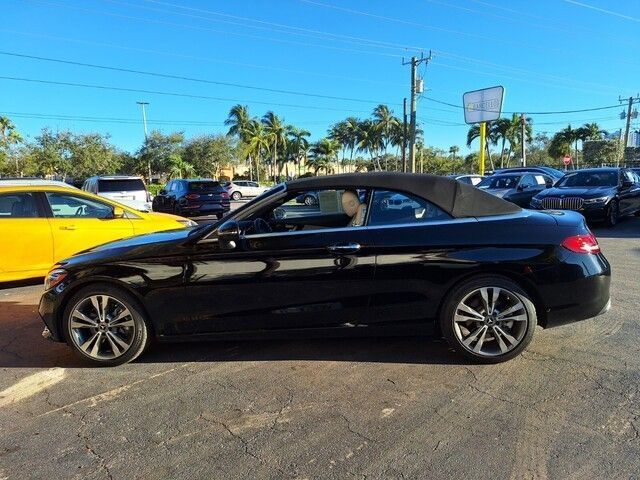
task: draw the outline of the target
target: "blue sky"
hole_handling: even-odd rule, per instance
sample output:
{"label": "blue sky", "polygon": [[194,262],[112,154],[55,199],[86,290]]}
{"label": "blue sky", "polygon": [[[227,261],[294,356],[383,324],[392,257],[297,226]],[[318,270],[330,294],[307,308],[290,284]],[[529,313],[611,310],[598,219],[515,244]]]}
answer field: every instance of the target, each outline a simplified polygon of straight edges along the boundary
{"label": "blue sky", "polygon": [[[110,134],[116,146],[133,152],[144,139],[137,100],[148,101],[149,128],[165,131],[183,130],[186,135],[227,131],[222,124],[232,104],[244,103],[258,117],[272,109],[289,123],[311,130],[314,139],[324,136],[329,125],[350,115],[366,117],[378,103],[386,103],[400,116],[403,98],[409,94],[409,67],[402,65],[402,58],[433,50],[434,60],[419,69],[428,90],[417,106],[427,144],[446,148],[465,144],[466,134],[462,110],[437,103],[426,98],[460,105],[462,92],[500,84],[506,87],[505,112],[563,111],[617,105],[619,94],[627,97],[640,92],[640,13],[637,1],[569,0],[511,1],[487,0],[240,0],[4,0],[0,34],[0,76],[55,82],[105,86],[123,91],[0,79],[0,113],[10,116],[24,135],[33,136],[44,126],[86,132],[97,131]],[[622,127],[621,108],[571,114],[533,115],[534,130],[553,132],[567,125],[596,121],[611,132]],[[201,81],[136,74],[16,57],[5,53],[27,55],[191,78]],[[260,89],[284,90],[288,93],[271,92]]]}

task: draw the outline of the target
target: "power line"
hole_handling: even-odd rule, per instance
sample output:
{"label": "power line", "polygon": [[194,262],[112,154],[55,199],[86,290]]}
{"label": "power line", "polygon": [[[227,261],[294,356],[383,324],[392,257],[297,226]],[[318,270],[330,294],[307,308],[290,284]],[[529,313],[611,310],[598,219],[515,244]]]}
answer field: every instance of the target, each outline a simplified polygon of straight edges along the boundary
{"label": "power line", "polygon": [[[248,103],[260,105],[274,106],[318,110],[336,111],[345,112],[344,108],[321,107],[317,106],[278,103],[274,102],[269,102],[210,96],[205,95],[189,94],[177,92],[172,92],[111,86],[57,81],[7,76],[0,76],[0,79],[6,80],[62,86],[66,86],[95,89],[135,93],[139,93],[187,98],[240,103]],[[371,113],[367,111],[345,110],[360,113]]]}
{"label": "power line", "polygon": [[294,69],[284,68],[271,65],[265,65],[239,62],[223,59],[197,56],[157,50],[134,47],[108,43],[48,35],[31,32],[25,32],[6,29],[0,29],[0,32],[3,32],[15,35],[21,35],[79,44],[93,46],[117,49],[125,51],[130,51],[191,60],[202,62],[219,63],[250,68],[255,68],[281,72],[342,80],[400,87],[405,85],[399,83],[395,83],[375,80],[370,78],[362,78],[329,74],[322,72],[317,72]]}
{"label": "power line", "polygon": [[194,30],[218,33],[256,39],[311,47],[328,49],[338,51],[359,54],[363,54],[380,56],[392,58],[401,58],[401,55],[375,51],[363,50],[319,44],[306,43],[294,40],[278,39],[237,32],[233,32],[211,28],[152,19],[90,9],[85,8],[73,5],[67,5],[53,2],[38,0],[31,0],[42,5],[65,8],[90,13],[106,16],[155,24]]}
{"label": "power line", "polygon": [[613,11],[601,8],[591,5],[573,0],[563,0],[567,3],[571,4],[596,11],[609,15],[640,23],[640,18],[630,16],[622,14],[618,12]]}
{"label": "power line", "polygon": [[136,74],[141,75],[181,80],[238,88],[262,91],[266,92],[300,96],[343,101],[347,101],[363,103],[387,103],[389,102],[376,101],[311,93],[254,86],[235,83],[218,81],[172,74],[168,74],[118,67],[67,60],[32,55],[22,54],[14,52],[0,51],[0,55],[64,64],[105,70]]}
{"label": "power line", "polygon": [[[565,114],[585,112],[603,110],[616,108],[620,108],[619,105],[614,105],[610,106],[607,106],[573,110],[555,111],[531,112],[527,111],[527,115],[544,115]],[[429,97],[424,97],[426,100],[437,103],[453,107],[460,109],[464,109],[464,106],[442,101]],[[515,112],[511,111],[504,111],[501,113],[512,114],[520,114],[522,111]],[[490,112],[495,112],[495,110],[483,110]]]}

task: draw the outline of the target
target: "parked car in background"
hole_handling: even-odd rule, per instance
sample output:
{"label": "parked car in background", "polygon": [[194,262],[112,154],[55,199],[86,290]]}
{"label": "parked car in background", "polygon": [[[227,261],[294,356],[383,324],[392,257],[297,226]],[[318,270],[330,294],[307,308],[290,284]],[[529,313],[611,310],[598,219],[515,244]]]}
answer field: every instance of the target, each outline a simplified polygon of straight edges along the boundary
{"label": "parked car in background", "polygon": [[522,207],[528,207],[533,197],[541,191],[553,185],[554,181],[552,177],[538,173],[506,173],[504,174],[495,174],[487,177],[476,186],[478,188]]}
{"label": "parked car in background", "polygon": [[301,194],[295,198],[295,202],[309,206],[318,205],[318,196],[317,192],[313,191],[308,191]]}
{"label": "parked car in background", "polygon": [[452,174],[447,176],[462,183],[468,184],[476,186],[485,178],[483,175],[471,174],[458,175],[456,174]]}
{"label": "parked car in background", "polygon": [[250,198],[258,196],[267,191],[271,187],[262,186],[257,182],[245,180],[238,180],[236,181],[228,182],[223,185],[232,200],[239,200],[242,198]]}
{"label": "parked car in background", "polygon": [[91,177],[86,180],[82,186],[82,189],[99,196],[113,200],[140,211],[150,212],[152,208],[151,201],[151,196],[146,187],[142,178],[137,176],[108,176],[104,175]]}
{"label": "parked car in background", "polygon": [[[232,212],[225,222],[204,225],[188,230],[146,235],[98,247],[55,266],[46,279],[39,310],[51,339],[67,343],[78,356],[97,365],[119,365],[139,357],[152,340],[173,341],[251,337],[410,335],[423,342],[420,335],[443,335],[455,350],[473,362],[494,363],[509,360],[522,352],[533,338],[537,326],[550,327],[596,316],[609,308],[610,267],[580,214],[528,211],[477,189],[440,176],[378,172],[304,178],[283,184]],[[286,204],[308,191],[319,192],[320,208],[289,218],[276,214]],[[389,209],[388,198],[407,197],[410,208]],[[363,211],[367,212],[363,223],[352,222]],[[364,205],[354,192],[363,192]]]}
{"label": "parked car in background", "polygon": [[26,180],[0,181],[0,278],[0,282],[12,281],[43,277],[53,264],[81,251],[108,242],[144,233],[176,229],[196,225],[192,221],[171,215],[141,212],[129,207],[75,188],[62,182]]}
{"label": "parked car in background", "polygon": [[153,200],[153,211],[172,213],[183,216],[204,215],[214,215],[219,219],[230,210],[230,203],[228,191],[217,181],[209,179],[176,179],[170,181]]}
{"label": "parked car in background", "polygon": [[514,167],[510,168],[496,169],[493,174],[495,175],[499,174],[520,173],[536,173],[546,175],[552,178],[556,181],[561,178],[566,172],[551,167],[543,166],[530,166],[526,167]]}
{"label": "parked car in background", "polygon": [[530,207],[536,209],[550,209],[571,210],[579,212],[589,221],[602,221],[611,226],[615,225],[621,216],[640,213],[640,178],[628,168],[594,168],[569,172],[551,188],[541,192],[532,198]]}

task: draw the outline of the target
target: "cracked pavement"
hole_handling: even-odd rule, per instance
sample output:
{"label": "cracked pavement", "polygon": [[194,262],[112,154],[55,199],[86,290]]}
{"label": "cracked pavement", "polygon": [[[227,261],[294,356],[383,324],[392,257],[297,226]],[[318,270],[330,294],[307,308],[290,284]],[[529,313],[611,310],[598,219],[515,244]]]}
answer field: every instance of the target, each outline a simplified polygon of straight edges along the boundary
{"label": "cracked pavement", "polygon": [[549,330],[538,329],[534,342],[523,355],[505,364],[487,366],[468,364],[449,351],[444,342],[418,338],[263,341],[156,345],[136,363],[112,369],[87,368],[64,346],[41,339],[42,325],[35,311],[41,286],[0,290],[0,479],[50,478],[105,479],[296,479],[459,478],[534,479],[635,478],[640,470],[640,319],[637,315],[640,298],[637,275],[640,270],[640,219],[628,219],[612,230],[596,229],[603,250],[613,266],[612,309],[606,316]]}

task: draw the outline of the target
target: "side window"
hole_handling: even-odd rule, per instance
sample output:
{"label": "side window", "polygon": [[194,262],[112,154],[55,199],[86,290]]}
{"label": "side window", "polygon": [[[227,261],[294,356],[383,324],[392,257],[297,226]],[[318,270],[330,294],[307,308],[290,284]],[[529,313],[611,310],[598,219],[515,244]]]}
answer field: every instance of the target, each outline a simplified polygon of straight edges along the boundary
{"label": "side window", "polygon": [[171,181],[167,187],[167,191],[172,192],[176,190],[176,183],[177,182],[173,181],[172,182]]}
{"label": "side window", "polygon": [[94,200],[66,193],[54,192],[48,192],[46,195],[55,218],[111,218],[113,210],[111,206],[102,203]]}
{"label": "side window", "polygon": [[408,194],[384,190],[376,190],[373,196],[372,205],[369,220],[369,225],[375,226],[382,225],[388,225],[412,223],[418,223],[451,219],[449,215],[439,208],[426,200]]}
{"label": "side window", "polygon": [[525,175],[522,179],[520,183],[520,186],[532,187],[537,185],[537,183],[533,175]]}
{"label": "side window", "polygon": [[249,186],[254,187],[259,187],[258,183],[256,182],[248,182],[249,184]]}
{"label": "side window", "polygon": [[0,219],[13,218],[35,218],[39,216],[36,199],[33,193],[16,193],[0,194]]}

